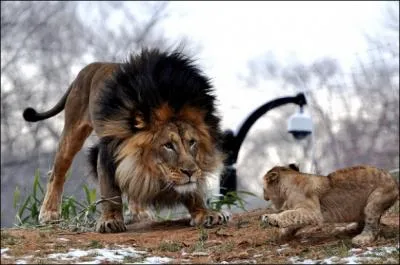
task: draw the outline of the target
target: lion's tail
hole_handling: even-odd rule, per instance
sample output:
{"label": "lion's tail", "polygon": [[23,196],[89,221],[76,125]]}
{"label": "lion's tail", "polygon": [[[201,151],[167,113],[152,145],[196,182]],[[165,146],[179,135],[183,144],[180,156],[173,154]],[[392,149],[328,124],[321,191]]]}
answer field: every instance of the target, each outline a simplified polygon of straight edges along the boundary
{"label": "lion's tail", "polygon": [[23,113],[23,117],[26,121],[31,122],[35,122],[49,118],[56,115],[61,112],[64,108],[66,103],[67,98],[73,86],[72,84],[71,84],[67,91],[54,107],[47,111],[39,113],[34,109],[30,107],[26,108]]}

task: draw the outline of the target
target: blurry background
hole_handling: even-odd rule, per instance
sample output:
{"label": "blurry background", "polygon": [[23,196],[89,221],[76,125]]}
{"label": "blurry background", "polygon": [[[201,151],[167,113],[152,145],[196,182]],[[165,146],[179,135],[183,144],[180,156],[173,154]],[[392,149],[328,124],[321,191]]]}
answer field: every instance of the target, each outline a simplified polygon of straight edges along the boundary
{"label": "blurry background", "polygon": [[[314,145],[310,137],[300,141],[295,140],[286,130],[288,117],[299,109],[294,105],[286,105],[269,112],[254,125],[242,146],[237,165],[239,189],[253,192],[262,197],[261,176],[272,166],[296,161],[304,171],[309,171],[313,152],[315,160],[314,172],[324,174],[341,167],[362,163],[370,164],[389,170],[398,168],[399,160],[399,1],[337,2],[169,2],[86,2],[64,1],[38,2],[1,1],[1,226],[12,226],[14,220],[13,193],[17,185],[23,195],[31,192],[34,170],[39,169],[43,183],[47,182],[46,173],[52,166],[54,154],[63,125],[63,114],[38,123],[27,123],[21,118],[24,107],[32,106],[39,111],[47,110],[56,103],[83,66],[94,61],[124,61],[130,52],[138,51],[142,47],[184,47],[185,51],[196,57],[203,70],[212,78],[219,100],[219,110],[223,118],[223,128],[236,130],[248,115],[261,104],[282,96],[292,96],[299,92],[305,92],[308,102],[306,110],[312,117],[314,124]],[[91,187],[96,187],[87,177],[85,153],[92,137],[75,159],[70,177],[65,186],[65,194],[73,194],[78,198],[83,197],[81,185],[88,182]],[[249,209],[263,204],[262,199],[250,201]]]}

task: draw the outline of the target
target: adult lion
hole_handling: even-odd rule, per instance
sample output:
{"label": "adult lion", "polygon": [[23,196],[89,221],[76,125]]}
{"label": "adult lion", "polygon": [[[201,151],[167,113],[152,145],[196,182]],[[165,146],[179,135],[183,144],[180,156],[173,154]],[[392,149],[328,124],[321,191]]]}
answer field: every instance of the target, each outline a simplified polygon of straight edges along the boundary
{"label": "adult lion", "polygon": [[296,165],[291,164],[287,167],[275,166],[264,175],[264,198],[271,201],[274,207],[283,212],[272,214],[266,214],[262,216],[262,221],[281,228],[281,236],[291,236],[300,228],[307,225],[320,225],[324,222],[357,222],[361,233],[352,239],[354,245],[364,245],[373,242],[378,234],[380,218],[385,211],[394,204],[399,195],[398,185],[391,175],[383,170],[370,166],[356,166],[338,170],[326,176],[321,176],[301,173]]}
{"label": "adult lion", "polygon": [[220,120],[216,112],[215,97],[209,80],[189,58],[178,52],[164,52],[155,49],[142,51],[139,55],[132,55],[126,63],[93,63],[83,68],[59,102],[50,111],[38,113],[31,108],[25,109],[23,116],[25,120],[33,122],[49,118],[65,109],[65,123],[48,184],[45,198],[40,210],[39,221],[43,223],[59,219],[61,198],[66,173],[74,157],[93,130],[99,138],[98,143],[91,149],[89,159],[100,186],[100,194],[103,199],[101,216],[97,223],[97,232],[120,232],[126,230],[123,219],[121,195],[125,193],[132,204],[140,208],[150,205],[170,206],[180,203],[186,206],[192,218],[191,225],[209,225],[221,224],[227,220],[228,215],[208,210],[205,204],[205,187],[208,176],[219,173],[223,166],[223,156],[219,142],[221,137]]}

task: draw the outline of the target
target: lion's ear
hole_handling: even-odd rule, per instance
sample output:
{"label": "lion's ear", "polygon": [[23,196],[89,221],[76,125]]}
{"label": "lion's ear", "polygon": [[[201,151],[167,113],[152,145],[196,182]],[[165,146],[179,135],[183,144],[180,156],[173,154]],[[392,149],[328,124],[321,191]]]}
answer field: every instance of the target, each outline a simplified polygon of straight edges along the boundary
{"label": "lion's ear", "polygon": [[276,172],[271,172],[266,175],[266,180],[268,184],[272,184],[278,182],[279,178],[279,174]]}
{"label": "lion's ear", "polygon": [[292,163],[287,166],[291,169],[299,172],[299,168],[298,164]]}

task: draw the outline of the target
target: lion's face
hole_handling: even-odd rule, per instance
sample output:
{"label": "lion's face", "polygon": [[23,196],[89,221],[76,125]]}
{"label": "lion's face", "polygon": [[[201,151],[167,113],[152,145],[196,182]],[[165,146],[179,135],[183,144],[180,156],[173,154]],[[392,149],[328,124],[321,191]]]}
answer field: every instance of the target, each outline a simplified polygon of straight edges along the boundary
{"label": "lion's face", "polygon": [[166,124],[158,136],[155,145],[154,144],[155,150],[154,149],[157,164],[164,177],[165,184],[169,187],[180,193],[192,192],[198,188],[198,184],[204,181],[204,176],[199,164],[200,157],[199,153],[203,152],[202,147],[205,144],[198,132],[194,127],[187,123],[179,122]]}
{"label": "lion's face", "polygon": [[223,167],[223,155],[219,150],[210,134],[210,130],[204,121],[203,112],[190,108],[184,108],[175,114],[169,106],[165,105],[154,111],[154,117],[151,123],[144,123],[139,121],[140,130],[122,142],[116,152],[118,165],[116,169],[116,179],[120,188],[132,197],[142,201],[149,200],[158,194],[163,196],[168,194],[172,195],[204,191],[207,176],[215,174]]}

